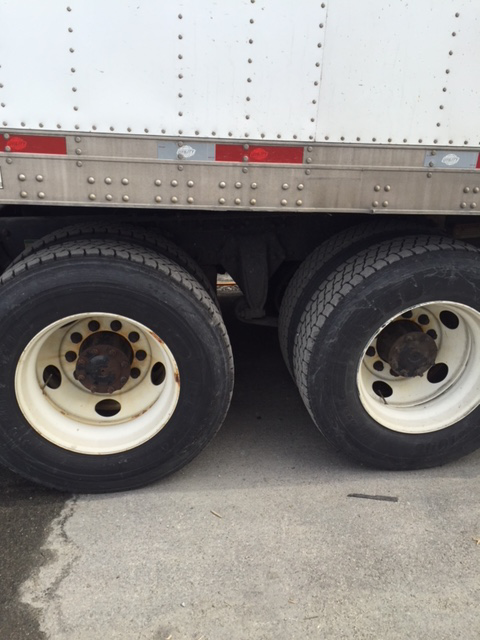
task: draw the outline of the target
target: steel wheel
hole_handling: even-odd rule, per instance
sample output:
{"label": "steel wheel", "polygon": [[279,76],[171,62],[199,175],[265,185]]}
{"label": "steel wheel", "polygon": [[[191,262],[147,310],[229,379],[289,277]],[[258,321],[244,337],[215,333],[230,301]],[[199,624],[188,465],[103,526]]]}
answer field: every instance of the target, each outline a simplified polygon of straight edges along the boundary
{"label": "steel wheel", "polygon": [[89,454],[110,454],[128,450],[150,439],[164,427],[175,410],[180,390],[178,369],[173,355],[163,341],[145,326],[128,318],[104,313],[71,315],[50,325],[34,337],[26,347],[18,363],[15,378],[15,392],[20,409],[33,428],[49,441],[67,450]]}
{"label": "steel wheel", "polygon": [[387,428],[404,433],[417,434],[433,432],[449,426],[461,420],[480,404],[480,380],[478,373],[480,334],[480,313],[464,305],[452,302],[437,302],[418,306],[394,317],[376,333],[368,345],[359,364],[357,379],[358,390],[362,404],[372,418]]}

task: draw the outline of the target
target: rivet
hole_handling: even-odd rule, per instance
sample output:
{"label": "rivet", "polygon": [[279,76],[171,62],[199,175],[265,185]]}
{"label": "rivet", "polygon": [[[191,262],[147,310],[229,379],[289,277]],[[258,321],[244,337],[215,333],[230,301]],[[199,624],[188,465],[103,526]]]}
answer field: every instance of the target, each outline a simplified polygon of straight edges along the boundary
{"label": "rivet", "polygon": [[436,144],[438,143],[438,139],[434,139],[433,143],[434,141],[434,144]]}
{"label": "rivet", "polygon": [[69,52],[73,53],[75,51],[74,48],[69,48]]}
{"label": "rivet", "polygon": [[477,206],[478,205],[474,202],[470,204],[470,208],[473,209],[475,209]]}
{"label": "rivet", "polygon": [[77,88],[76,87],[72,87],[72,92],[76,92],[77,90]]}
{"label": "rivet", "polygon": [[473,191],[475,194],[479,193],[480,189],[479,187],[475,187],[474,186]]}
{"label": "rivet", "polygon": [[296,201],[296,205],[299,206],[301,206],[303,203],[304,202],[300,199]]}
{"label": "rivet", "polygon": [[182,165],[178,165],[177,168],[178,171],[182,171],[184,170],[184,166]]}
{"label": "rivet", "polygon": [[288,203],[286,199],[282,199],[281,201],[281,205],[284,206],[286,206]]}
{"label": "rivet", "polygon": [[240,198],[236,198],[234,201],[237,205],[241,204],[241,200]]}
{"label": "rivet", "polygon": [[382,207],[388,207],[389,203],[388,201],[384,201],[383,203],[382,201]]}
{"label": "rivet", "polygon": [[19,174],[18,176],[18,180],[21,181],[25,181],[26,179],[26,178],[25,174]]}
{"label": "rivet", "polygon": [[215,136],[216,134],[216,132],[214,131],[212,131],[212,135]]}
{"label": "rivet", "polygon": [[223,189],[224,188],[226,187],[226,183],[223,181],[222,180],[219,184],[219,187]]}
{"label": "rivet", "polygon": [[191,188],[192,187],[194,186],[194,182],[191,180],[190,179],[187,183],[187,186]]}
{"label": "rivet", "polygon": [[452,37],[455,37],[457,35],[456,32],[452,32]]}
{"label": "rivet", "polygon": [[252,59],[249,58],[248,61],[249,65],[250,64],[253,62]]}
{"label": "rivet", "polygon": [[243,149],[245,150],[249,150],[250,146],[249,144],[243,144]]}
{"label": "rivet", "polygon": [[[392,138],[388,138],[388,142],[391,143],[392,142]],[[357,139],[358,141],[358,138]]]}
{"label": "rivet", "polygon": [[253,44],[253,39],[249,39],[248,43],[249,41],[249,44]]}
{"label": "rivet", "polygon": [[310,175],[311,174],[311,170],[310,169],[306,169],[305,172],[306,175]]}
{"label": "rivet", "polygon": [[[57,124],[56,127],[59,129],[61,129],[61,124]],[[23,126],[25,126],[25,124],[23,123],[20,124]]]}
{"label": "rivet", "polygon": [[316,67],[320,67],[320,63],[318,62],[316,62],[315,65]]}
{"label": "rivet", "polygon": [[225,204],[225,198],[220,198],[219,201],[220,204]]}
{"label": "rivet", "polygon": [[228,136],[230,136],[230,137],[234,134],[232,132],[228,132]]}
{"label": "rivet", "polygon": [[76,72],[75,68],[72,67],[71,70],[72,73],[75,73]]}
{"label": "rivet", "polygon": [[110,194],[107,194],[105,197],[107,201],[111,201],[113,198],[114,197]]}
{"label": "rivet", "polygon": [[92,193],[90,194],[89,195],[89,199],[93,201],[94,200],[96,199],[96,195]]}
{"label": "rivet", "polygon": [[240,182],[236,182],[235,184],[235,188],[239,189],[240,188],[242,187],[242,183]]}
{"label": "rivet", "polygon": [[181,118],[183,116],[183,112],[178,112],[178,114]]}
{"label": "rivet", "polygon": [[277,134],[277,138],[280,139],[281,139],[281,134]]}
{"label": "rivet", "polygon": [[183,15],[182,14],[178,14],[178,19],[182,19],[183,17]]}
{"label": "rivet", "polygon": [[172,196],[174,197],[171,197],[171,201],[172,203],[176,203],[178,202],[178,198],[176,196]]}
{"label": "rivet", "polygon": [[183,74],[178,74],[178,78],[181,79],[183,79]]}
{"label": "rivet", "polygon": [[248,156],[243,156],[242,160],[244,161],[242,162],[248,162],[249,160]]}
{"label": "rivet", "polygon": [[83,162],[81,161],[77,161],[76,163],[77,167],[81,167],[83,166]]}
{"label": "rivet", "polygon": [[187,202],[190,204],[192,204],[194,202],[194,198],[190,196],[190,197],[187,198]]}
{"label": "rivet", "polygon": [[427,178],[431,178],[433,174],[430,172],[427,173]]}
{"label": "rivet", "polygon": [[5,145],[5,152],[9,152],[11,151],[11,147],[7,145],[6,147]]}
{"label": "rivet", "polygon": [[75,138],[75,142],[78,143],[82,142],[81,141],[81,137],[80,136],[76,136]]}
{"label": "rivet", "polygon": [[464,145],[468,145],[468,140],[465,140],[464,143]]}
{"label": "rivet", "polygon": [[178,39],[183,39],[183,37],[180,33],[178,36]]}
{"label": "rivet", "polygon": [[464,209],[467,207],[467,204],[464,202],[462,202],[460,206],[463,210]]}
{"label": "rivet", "polygon": [[3,137],[4,137],[5,140],[9,140],[10,138],[10,134],[6,133],[5,133]]}
{"label": "rivet", "polygon": [[253,24],[254,22],[254,20],[252,19],[250,19],[250,23]]}
{"label": "rivet", "polygon": [[176,180],[171,180],[171,186],[175,187],[178,186],[178,181]]}
{"label": "rivet", "polygon": [[388,192],[391,190],[391,186],[390,185],[386,185],[384,188],[385,191]]}
{"label": "rivet", "polygon": [[129,196],[127,195],[123,195],[122,200],[126,202],[130,201],[129,200]]}
{"label": "rivet", "polygon": [[92,125],[92,127],[91,127],[93,131],[96,131],[97,130],[97,126],[96,125]]}
{"label": "rivet", "polygon": [[21,197],[24,198],[28,197],[28,193],[25,191],[21,191],[20,194]]}
{"label": "rivet", "polygon": [[78,147],[75,151],[75,152],[77,155],[81,155],[82,154],[82,150],[79,148]]}
{"label": "rivet", "polygon": [[162,201],[162,197],[158,195],[155,197],[155,201],[158,203],[160,203]]}
{"label": "rivet", "polygon": [[248,169],[247,167],[243,167],[242,169],[242,173],[248,173]]}
{"label": "rivet", "polygon": [[[112,125],[111,127],[110,125],[109,130],[113,132],[114,131],[114,127]],[[147,133],[148,131],[149,130],[144,131]]]}
{"label": "rivet", "polygon": [[257,199],[253,198],[250,200],[250,204],[253,205],[255,205],[257,201],[255,200]]}
{"label": "rivet", "polygon": [[113,184],[112,183],[112,179],[110,177],[106,177],[104,181],[107,185]]}
{"label": "rivet", "polygon": [[129,180],[126,178],[122,178],[121,182],[123,185],[127,185],[129,184]]}
{"label": "rivet", "polygon": [[374,190],[375,191],[377,192],[380,191],[381,187],[380,185],[375,185]]}
{"label": "rivet", "polygon": [[93,176],[89,176],[91,177],[88,177],[87,182],[91,184],[94,184],[95,182],[95,180]]}
{"label": "rivet", "polygon": [[307,165],[308,164],[312,163],[312,158],[307,158],[306,161]]}
{"label": "rivet", "polygon": [[437,125],[435,126],[440,127],[441,125],[441,123],[439,122],[435,124]]}
{"label": "rivet", "polygon": [[200,131],[199,130],[195,130],[195,135],[199,135],[200,133]]}
{"label": "rivet", "polygon": [[430,161],[429,163],[429,167],[434,167],[434,162]]}
{"label": "rivet", "polygon": [[69,7],[66,8],[69,13],[71,11],[71,7],[67,6]]}
{"label": "rivet", "polygon": [[463,190],[464,193],[468,193],[470,192],[470,188],[469,187],[465,187]]}
{"label": "rivet", "polygon": [[447,74],[451,73],[450,72],[450,69],[446,69],[445,72]]}
{"label": "rivet", "polygon": [[312,152],[313,151],[313,147],[312,146],[308,146],[307,149],[308,152]]}
{"label": "rivet", "polygon": [[377,201],[373,201],[372,203],[372,207],[377,208],[379,206],[379,202]]}
{"label": "rivet", "polygon": [[6,161],[7,164],[12,164],[13,160],[11,158],[7,158]]}
{"label": "rivet", "polygon": [[251,184],[251,188],[253,189],[257,189],[258,185],[256,182],[252,182]]}
{"label": "rivet", "polygon": [[449,144],[453,144],[453,140],[451,138],[449,141]]}
{"label": "rivet", "polygon": [[247,78],[247,82],[250,83],[252,82],[251,78]]}
{"label": "rivet", "polygon": [[283,183],[285,184],[282,184],[282,189],[285,190],[289,189],[289,185],[287,183]]}
{"label": "rivet", "polygon": [[445,109],[444,108],[444,105],[440,105],[439,108],[441,110]]}

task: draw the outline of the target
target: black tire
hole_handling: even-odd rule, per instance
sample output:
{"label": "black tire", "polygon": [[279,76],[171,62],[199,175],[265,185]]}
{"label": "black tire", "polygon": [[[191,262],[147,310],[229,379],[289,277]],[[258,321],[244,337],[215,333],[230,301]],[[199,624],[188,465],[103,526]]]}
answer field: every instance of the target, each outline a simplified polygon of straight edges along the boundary
{"label": "black tire", "polygon": [[[127,243],[98,240],[77,240],[39,250],[3,274],[0,287],[0,359],[2,363],[0,370],[0,461],[11,469],[32,480],[53,488],[73,492],[107,492],[133,489],[154,481],[180,468],[194,458],[210,440],[221,426],[229,405],[233,387],[233,362],[229,341],[220,313],[211,298],[191,275],[169,259]],[[69,316],[93,312],[100,314],[114,314],[141,323],[168,346],[178,366],[180,391],[173,413],[161,430],[140,445],[107,455],[87,455],[54,444],[31,426],[20,409],[15,386],[17,366],[26,346],[47,326]]]}
{"label": "black tire", "polygon": [[360,224],[335,234],[322,243],[307,257],[294,274],[284,294],[279,316],[279,340],[283,357],[289,371],[293,376],[293,348],[299,322],[307,303],[326,277],[349,257],[361,250],[378,242],[408,235],[416,235],[426,231],[427,227],[425,223],[420,223],[414,220],[382,219]]}
{"label": "black tire", "polygon": [[[480,406],[474,407],[454,423],[441,425],[441,417],[436,414],[438,422],[424,423],[429,432],[396,430],[404,426],[395,425],[395,429],[384,426],[375,420],[362,402],[358,382],[372,337],[391,319],[418,305],[438,304],[467,305],[475,316],[480,309],[480,291],[479,250],[469,245],[443,237],[420,236],[381,243],[358,253],[336,268],[321,285],[309,302],[300,321],[294,347],[295,378],[305,404],[318,428],[333,445],[350,456],[369,465],[386,469],[411,469],[432,467],[454,460],[480,447]],[[452,383],[448,393],[457,394],[460,388]],[[467,367],[477,368],[476,355]],[[428,408],[420,403],[420,410]],[[472,342],[473,349],[480,347]],[[417,377],[409,380],[423,381]],[[438,431],[430,430],[438,425]]]}
{"label": "black tire", "polygon": [[53,245],[72,240],[103,239],[111,241],[121,241],[147,248],[169,258],[193,276],[209,294],[218,306],[215,287],[201,268],[186,252],[173,242],[165,238],[153,229],[145,228],[139,225],[122,222],[118,223],[108,220],[102,220],[89,223],[81,223],[61,228],[50,233],[37,240],[24,249],[13,261],[10,267],[38,252]]}

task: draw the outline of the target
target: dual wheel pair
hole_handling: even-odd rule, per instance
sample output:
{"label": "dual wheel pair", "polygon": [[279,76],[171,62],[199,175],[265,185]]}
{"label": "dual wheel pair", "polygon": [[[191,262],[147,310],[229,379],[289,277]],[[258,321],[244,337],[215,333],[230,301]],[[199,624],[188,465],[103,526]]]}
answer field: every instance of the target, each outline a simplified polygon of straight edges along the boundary
{"label": "dual wheel pair", "polygon": [[50,487],[75,492],[101,492],[125,490],[140,487],[182,467],[199,453],[220,427],[227,412],[233,388],[233,360],[229,341],[212,286],[199,268],[181,249],[148,230],[125,226],[90,227],[82,225],[49,235],[21,254],[2,276],[0,294],[0,462],[26,477]]}
{"label": "dual wheel pair", "polygon": [[310,414],[319,429],[336,448],[364,463],[386,469],[408,469],[432,467],[458,458],[480,447],[480,254],[475,247],[421,228],[414,222],[380,221],[351,228],[332,237],[313,252],[300,267],[287,288],[280,311],[279,326],[280,342],[284,358]]}

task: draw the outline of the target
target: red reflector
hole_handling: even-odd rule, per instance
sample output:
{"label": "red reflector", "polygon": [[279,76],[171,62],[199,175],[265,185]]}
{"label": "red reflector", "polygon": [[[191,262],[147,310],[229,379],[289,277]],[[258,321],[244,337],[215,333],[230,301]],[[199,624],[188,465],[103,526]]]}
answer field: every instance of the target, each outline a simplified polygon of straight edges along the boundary
{"label": "red reflector", "polygon": [[7,146],[12,153],[50,154],[61,155],[66,155],[67,151],[66,146],[66,137],[47,136],[11,135],[7,141],[2,135],[0,138],[0,152],[4,152]]}
{"label": "red reflector", "polygon": [[303,155],[304,151],[303,147],[262,146],[250,145],[248,149],[244,149],[243,145],[227,145],[217,144],[215,148],[215,160],[222,162],[244,162],[247,157],[249,162],[300,164],[303,162]]}
{"label": "red reflector", "polygon": [[479,169],[480,169],[480,153],[478,156],[476,168]]}

